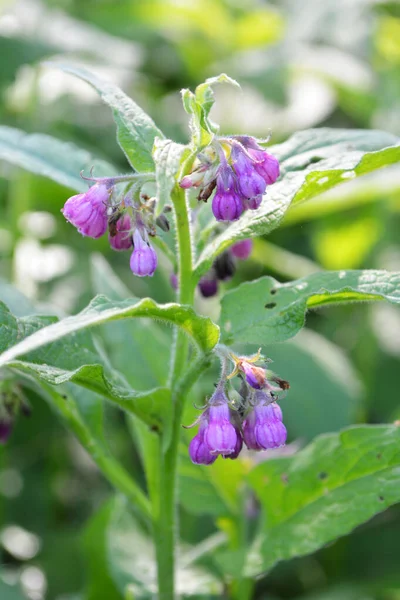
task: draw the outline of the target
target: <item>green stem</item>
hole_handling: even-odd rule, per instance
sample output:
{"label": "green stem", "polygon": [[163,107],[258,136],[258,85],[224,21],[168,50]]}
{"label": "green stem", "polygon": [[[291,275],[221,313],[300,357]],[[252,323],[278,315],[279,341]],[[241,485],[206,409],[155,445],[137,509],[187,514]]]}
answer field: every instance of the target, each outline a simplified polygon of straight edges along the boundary
{"label": "green stem", "polygon": [[80,414],[72,397],[60,394],[50,385],[41,382],[41,386],[47,393],[48,400],[75,435],[96,464],[104,476],[111,484],[118,491],[125,495],[142,516],[147,519],[151,519],[151,507],[148,499],[144,493],[125,470],[97,441],[92,435],[90,431],[82,419]]}
{"label": "green stem", "polygon": [[[172,351],[170,385],[172,390],[173,410],[172,439],[170,445],[164,455],[160,449],[159,456],[159,475],[160,493],[157,498],[158,506],[153,506],[153,514],[157,514],[157,518],[154,523],[154,528],[158,573],[159,600],[173,600],[175,596],[175,584],[174,580],[175,564],[175,553],[177,545],[177,539],[178,521],[176,492],[178,451],[181,427],[181,419],[184,406],[185,394],[181,393],[182,387],[177,385],[188,360],[188,337],[180,330],[175,332],[175,338]],[[176,187],[172,194],[176,223],[179,263],[179,303],[193,305],[194,288],[192,276],[193,263],[190,215],[183,190]],[[188,389],[184,384],[183,389]]]}

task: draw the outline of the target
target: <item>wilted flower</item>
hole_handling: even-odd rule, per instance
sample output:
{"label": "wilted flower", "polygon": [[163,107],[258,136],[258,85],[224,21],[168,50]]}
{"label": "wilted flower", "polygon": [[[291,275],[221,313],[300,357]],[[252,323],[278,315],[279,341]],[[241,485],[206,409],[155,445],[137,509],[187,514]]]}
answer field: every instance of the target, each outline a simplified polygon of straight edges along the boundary
{"label": "wilted flower", "polygon": [[109,236],[109,240],[110,244],[113,249],[118,251],[127,250],[131,248],[133,243],[132,239],[131,224],[131,220],[130,215],[126,213],[118,219],[112,232],[110,230]]}

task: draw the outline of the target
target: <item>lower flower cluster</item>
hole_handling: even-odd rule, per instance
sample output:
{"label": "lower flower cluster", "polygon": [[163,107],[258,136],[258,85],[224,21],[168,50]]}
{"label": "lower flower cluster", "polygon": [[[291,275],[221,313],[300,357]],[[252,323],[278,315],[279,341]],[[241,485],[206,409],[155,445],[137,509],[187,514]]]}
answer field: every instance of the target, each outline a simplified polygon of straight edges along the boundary
{"label": "lower flower cluster", "polygon": [[[198,432],[192,440],[189,446],[189,455],[194,464],[212,465],[220,454],[224,458],[236,459],[239,455],[244,443],[248,449],[258,451],[278,448],[286,443],[287,433],[283,420],[282,411],[276,401],[278,392],[289,387],[287,382],[273,376],[268,380],[266,370],[253,364],[260,359],[260,353],[253,357],[238,357],[231,355],[236,367],[229,378],[239,373],[243,380],[240,392],[240,402],[232,403],[225,392],[226,378],[222,377],[202,414],[196,421],[199,427]],[[278,383],[278,387],[273,386],[271,381]]]}

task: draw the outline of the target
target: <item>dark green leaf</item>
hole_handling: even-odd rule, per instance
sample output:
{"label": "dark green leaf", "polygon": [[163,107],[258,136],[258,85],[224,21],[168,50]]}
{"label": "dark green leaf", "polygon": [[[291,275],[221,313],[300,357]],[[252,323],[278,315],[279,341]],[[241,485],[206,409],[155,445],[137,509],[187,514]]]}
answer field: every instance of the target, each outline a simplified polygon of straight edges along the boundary
{"label": "dark green leaf", "polygon": [[393,303],[400,303],[400,273],[392,273],[385,271],[348,271],[320,272],[286,284],[281,284],[271,277],[266,277],[250,282],[246,282],[225,295],[222,300],[221,325],[224,338],[227,342],[240,341],[263,345],[287,339],[295,335],[304,324],[306,310],[334,303],[344,302],[385,299]]}
{"label": "dark green leaf", "polygon": [[16,165],[38,175],[50,178],[59,183],[78,192],[86,192],[89,184],[80,177],[80,172],[84,170],[88,176],[92,167],[95,176],[111,176],[116,174],[115,168],[105,162],[93,158],[90,153],[77,147],[73,144],[61,141],[43,134],[29,134],[14,128],[2,126],[0,130],[0,159]]}
{"label": "dark green leaf", "polygon": [[134,169],[144,172],[149,171],[154,171],[154,163],[152,157],[153,145],[156,137],[163,138],[163,134],[156,126],[152,119],[130,98],[119,88],[111,83],[102,79],[82,68],[71,64],[57,63],[49,63],[50,65],[76,76],[90,84],[99,94],[102,99],[112,110],[117,127],[117,139],[128,160]]}
{"label": "dark green leaf", "polygon": [[331,541],[350,532],[354,528],[391,505],[400,501],[400,429],[394,426],[364,426],[354,427],[339,433],[321,436],[305,449],[293,457],[273,459],[258,465],[250,474],[248,478],[262,506],[264,513],[262,531],[247,559],[246,574],[250,576],[266,571],[279,561],[310,553]]}

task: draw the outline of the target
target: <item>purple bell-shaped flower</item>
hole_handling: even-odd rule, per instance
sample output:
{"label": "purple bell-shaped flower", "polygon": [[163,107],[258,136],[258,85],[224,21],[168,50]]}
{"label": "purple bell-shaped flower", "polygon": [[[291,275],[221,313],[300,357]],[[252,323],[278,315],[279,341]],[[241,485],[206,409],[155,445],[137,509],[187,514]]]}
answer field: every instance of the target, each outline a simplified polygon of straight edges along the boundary
{"label": "purple bell-shaped flower", "polygon": [[130,260],[130,267],[134,275],[141,277],[148,276],[153,276],[157,266],[157,255],[155,251],[148,242],[143,239],[138,228],[134,232],[133,238],[134,248]]}
{"label": "purple bell-shaped flower", "polygon": [[82,235],[94,238],[99,238],[106,232],[108,223],[107,214],[107,206],[111,193],[111,188],[104,183],[98,182],[90,188],[87,192],[73,196],[67,200],[62,210],[65,217],[71,224],[75,226]]}

